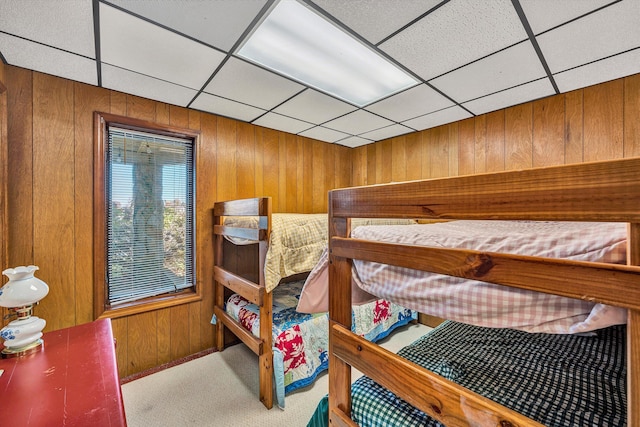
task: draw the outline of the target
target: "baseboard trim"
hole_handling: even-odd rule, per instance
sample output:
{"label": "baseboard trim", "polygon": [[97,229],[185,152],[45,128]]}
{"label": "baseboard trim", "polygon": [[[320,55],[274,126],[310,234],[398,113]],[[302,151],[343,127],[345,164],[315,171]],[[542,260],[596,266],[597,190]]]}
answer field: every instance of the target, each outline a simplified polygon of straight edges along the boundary
{"label": "baseboard trim", "polygon": [[122,377],[120,381],[121,385],[141,378],[161,371],[168,368],[179,365],[186,362],[208,355],[217,351],[217,348],[210,348],[205,350],[204,350],[175,360],[152,368],[139,372],[123,378]]}

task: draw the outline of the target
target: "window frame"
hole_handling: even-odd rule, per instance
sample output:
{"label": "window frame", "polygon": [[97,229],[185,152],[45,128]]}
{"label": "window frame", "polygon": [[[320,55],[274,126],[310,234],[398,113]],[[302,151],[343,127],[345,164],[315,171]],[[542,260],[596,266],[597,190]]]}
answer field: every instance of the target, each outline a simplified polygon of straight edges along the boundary
{"label": "window frame", "polygon": [[[194,174],[197,169],[197,155],[199,148],[200,132],[188,129],[164,125],[137,119],[94,111],[94,222],[94,318],[116,318],[194,302],[202,300],[202,287],[198,278],[198,267],[194,264],[194,287],[176,293],[160,295],[126,303],[118,304],[112,307],[107,302],[107,219],[106,150],[108,146],[108,127],[112,126],[124,129],[193,140]],[[194,232],[193,261],[197,264],[196,230],[194,217]],[[196,204],[196,199],[194,196],[194,215],[197,211]],[[194,176],[194,188],[196,187],[197,181]]]}

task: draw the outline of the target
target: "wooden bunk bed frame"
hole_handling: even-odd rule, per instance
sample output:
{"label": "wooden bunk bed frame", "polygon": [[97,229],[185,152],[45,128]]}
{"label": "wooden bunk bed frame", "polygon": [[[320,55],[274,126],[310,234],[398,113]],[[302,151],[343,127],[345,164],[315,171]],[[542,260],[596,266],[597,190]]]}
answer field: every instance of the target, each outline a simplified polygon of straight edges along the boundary
{"label": "wooden bunk bed frame", "polygon": [[[334,190],[329,193],[330,302],[329,417],[331,426],[356,426],[350,417],[351,403],[351,367],[355,368],[433,418],[448,426],[479,425],[512,426],[540,426],[536,422],[439,376],[351,333],[351,272],[353,259],[367,260],[553,294],[623,307],[628,310],[627,333],[627,421],[628,427],[640,427],[640,266],[640,158],[551,167]],[[627,266],[481,252],[469,250],[410,246],[350,239],[351,218],[402,218],[628,222]]]}
{"label": "wooden bunk bed frame", "polygon": [[[214,314],[217,319],[217,328],[215,340],[217,349],[223,351],[225,343],[225,327],[259,356],[259,399],[269,409],[273,408],[274,393],[272,335],[272,293],[265,291],[264,267],[271,230],[272,202],[270,197],[256,198],[214,203],[214,269],[215,291]],[[225,312],[226,289],[239,294],[260,308],[260,337],[256,337]],[[259,216],[259,225],[257,229],[231,227],[223,226],[223,216]],[[255,253],[251,253],[253,245],[233,247],[231,243],[226,241],[225,236],[257,241],[258,249],[257,266],[247,266],[246,262],[255,259]],[[225,257],[225,248],[237,251],[234,257],[244,258],[244,271],[232,271],[229,266],[235,263],[229,257]]]}

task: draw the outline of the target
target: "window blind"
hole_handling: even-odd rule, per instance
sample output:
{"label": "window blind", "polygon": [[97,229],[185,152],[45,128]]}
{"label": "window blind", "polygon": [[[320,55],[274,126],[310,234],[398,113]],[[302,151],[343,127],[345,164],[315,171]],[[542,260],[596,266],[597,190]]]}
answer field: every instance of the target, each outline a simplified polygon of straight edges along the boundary
{"label": "window blind", "polygon": [[193,140],[183,139],[117,128],[108,127],[108,137],[106,178],[107,216],[107,298],[110,305],[129,302],[158,295],[180,291],[194,286],[194,214],[195,184]]}

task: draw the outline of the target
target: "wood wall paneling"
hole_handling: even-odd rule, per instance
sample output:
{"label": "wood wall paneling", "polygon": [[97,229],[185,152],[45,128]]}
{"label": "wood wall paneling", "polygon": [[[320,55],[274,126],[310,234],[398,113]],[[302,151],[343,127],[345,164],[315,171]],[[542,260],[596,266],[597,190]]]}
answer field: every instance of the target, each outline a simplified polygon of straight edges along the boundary
{"label": "wood wall paneling", "polygon": [[48,283],[50,289],[46,299],[47,304],[41,304],[35,309],[36,314],[47,320],[47,330],[54,330],[75,325],[75,229],[74,218],[75,214],[74,105],[74,84],[70,81],[34,72],[33,79],[33,225],[33,254],[35,265],[39,265],[38,277]]}
{"label": "wood wall paneling", "polygon": [[422,135],[419,131],[405,136],[406,162],[406,173],[405,180],[414,180],[422,178],[422,151],[421,153]]}
{"label": "wood wall paneling", "polygon": [[532,167],[533,163],[533,156],[532,152],[533,146],[533,110],[531,102],[505,109],[505,135],[504,139],[505,147],[505,170],[527,169]]}
{"label": "wood wall paneling", "polygon": [[[0,272],[8,267],[8,255],[7,251],[8,247],[8,190],[7,185],[8,173],[7,168],[8,158],[7,97],[7,91],[5,83],[5,68],[4,63],[0,60]],[[7,323],[5,317],[7,314],[7,309],[3,307],[0,310],[0,327],[2,327]],[[7,277],[0,276],[0,286],[4,285]]]}
{"label": "wood wall paneling", "polygon": [[623,110],[624,106],[624,79],[619,79],[583,89],[584,93],[584,161],[593,161],[619,158],[623,157],[623,139],[624,131],[623,126],[624,114]]}
{"label": "wood wall paneling", "polygon": [[584,133],[583,96],[583,90],[575,90],[564,95],[565,107],[564,141],[565,145],[565,161],[567,164],[576,163],[580,163],[584,160],[583,151],[584,141],[583,137]]}
{"label": "wood wall paneling", "polygon": [[[404,153],[397,144],[393,150],[392,172],[402,169],[402,158],[406,159],[406,172],[417,169],[416,155],[409,154],[409,138],[419,137],[419,143],[411,142],[411,153],[420,153],[422,179],[442,176],[463,175],[503,170],[508,170],[636,156],[640,155],[640,73],[628,77],[526,103],[404,136]],[[353,151],[353,183],[366,178],[367,184],[388,182],[384,170],[384,152],[390,144],[396,144],[397,138],[371,144]],[[412,173],[409,179],[417,179],[416,174]]]}
{"label": "wood wall paneling", "polygon": [[503,171],[505,168],[505,110],[498,110],[498,111],[487,114],[486,129],[486,172],[492,172]]}
{"label": "wood wall paneling", "polygon": [[406,141],[404,136],[400,136],[392,139],[391,142],[392,149],[391,174],[392,181],[397,182],[406,181],[407,173],[407,164]]}
{"label": "wood wall paneling", "polygon": [[565,160],[564,151],[564,95],[557,95],[559,96],[550,97],[539,100],[533,102],[533,114],[534,126],[533,139],[534,143],[533,148],[533,166],[536,167],[564,164]]}
{"label": "wood wall paneling", "polygon": [[458,171],[459,175],[469,175],[474,173],[475,169],[475,120],[471,118],[458,122]]}
{"label": "wood wall paneling", "polygon": [[[76,298],[75,315],[75,324],[81,324],[93,320],[93,243],[92,235],[93,231],[93,152],[94,148],[93,135],[93,111],[109,111],[110,97],[108,90],[84,84],[74,84],[74,138],[75,142],[74,165],[74,202],[75,212],[74,216],[75,224],[74,240],[75,248],[75,294]],[[80,162],[76,159],[87,159]]]}
{"label": "wood wall paneling", "polygon": [[623,120],[624,126],[624,157],[629,157],[640,156],[640,74],[624,78],[624,116]]}
{"label": "wood wall paneling", "polygon": [[34,264],[33,251],[33,113],[33,72],[13,67],[7,66],[6,70],[8,133],[8,140],[16,142],[8,144],[8,155],[9,161],[7,166],[8,176],[7,184],[8,190],[8,214],[9,218],[8,237],[9,252],[8,257],[8,265],[15,266]]}
{"label": "wood wall paneling", "polygon": [[125,377],[213,346],[212,308],[214,295],[211,270],[213,255],[211,207],[215,201],[262,195],[274,197],[274,211],[327,212],[327,191],[336,187],[465,174],[640,155],[640,74],[630,77],[520,105],[484,115],[352,149],[292,135],[232,120],[0,64],[0,79],[6,86],[6,124],[7,156],[8,263],[12,265],[39,264],[40,276],[51,285],[50,295],[37,307],[37,313],[46,319],[51,330],[92,320],[93,270],[89,254],[92,243],[92,187],[93,111],[102,111],[201,131],[197,154],[196,233],[197,280],[203,291],[202,301],[112,320],[120,375]]}
{"label": "wood wall paneling", "polygon": [[[214,342],[214,329],[210,323],[213,313],[214,292],[213,275],[213,268],[214,246],[212,233],[213,225],[213,216],[212,207],[217,198],[217,174],[216,170],[217,158],[217,121],[214,116],[203,114],[198,120],[201,133],[197,156],[197,170],[196,177],[198,190],[196,194],[196,225],[197,229],[196,240],[196,268],[198,285],[202,286],[203,293],[200,312],[200,339],[201,349],[213,348]],[[202,171],[211,171],[203,174]]]}
{"label": "wood wall paneling", "polygon": [[303,190],[303,213],[313,213],[313,166],[313,143],[307,138],[302,138],[302,145],[303,143],[302,152],[303,176],[302,186]]}

